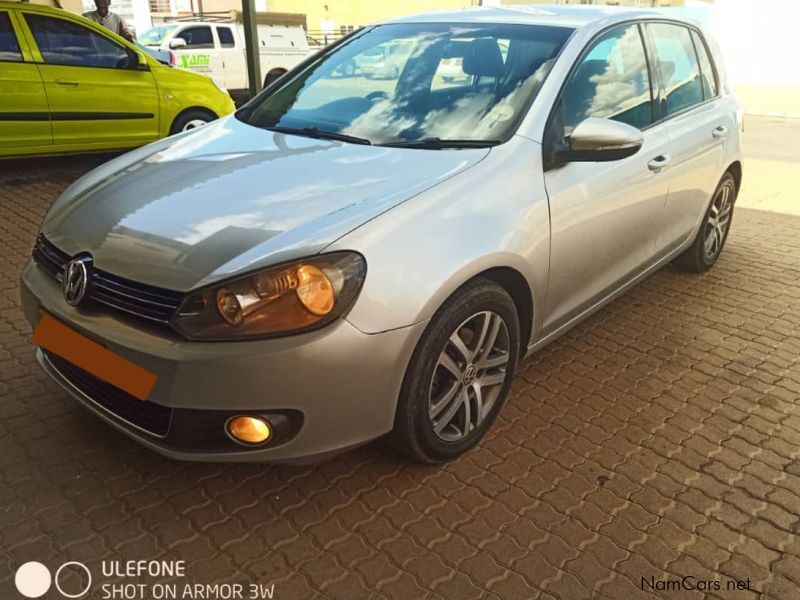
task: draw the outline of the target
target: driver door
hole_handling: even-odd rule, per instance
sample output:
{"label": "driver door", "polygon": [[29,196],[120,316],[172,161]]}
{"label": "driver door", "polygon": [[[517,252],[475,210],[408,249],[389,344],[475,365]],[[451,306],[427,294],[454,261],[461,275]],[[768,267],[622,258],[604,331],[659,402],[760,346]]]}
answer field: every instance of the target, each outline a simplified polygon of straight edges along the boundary
{"label": "driver door", "polygon": [[159,135],[158,91],[150,69],[134,69],[129,67],[134,52],[117,40],[110,32],[106,35],[70,19],[22,11],[23,19],[29,30],[33,54],[37,60],[49,103],[54,145],[77,145],[88,148],[108,148],[138,145],[157,139]]}
{"label": "driver door", "polygon": [[568,143],[569,133],[587,117],[607,118],[624,122],[643,131],[644,143],[637,153],[624,159],[607,162],[572,162],[547,170],[545,176],[551,214],[551,261],[546,312],[544,325],[546,333],[555,330],[593,306],[642,271],[653,261],[654,247],[668,192],[670,143],[663,125],[653,124],[652,90],[642,36],[638,24],[627,24],[610,30],[592,44],[573,70],[562,92],[560,108],[552,122],[546,138]]}

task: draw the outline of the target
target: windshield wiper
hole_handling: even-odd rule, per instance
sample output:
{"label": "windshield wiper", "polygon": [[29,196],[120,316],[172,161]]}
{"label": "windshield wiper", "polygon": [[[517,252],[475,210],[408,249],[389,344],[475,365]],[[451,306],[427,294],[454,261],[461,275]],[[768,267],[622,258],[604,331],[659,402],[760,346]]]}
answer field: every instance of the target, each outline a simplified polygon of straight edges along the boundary
{"label": "windshield wiper", "polygon": [[490,147],[501,143],[500,140],[476,140],[442,139],[434,137],[415,140],[410,140],[391,142],[380,144],[380,146],[410,148],[435,149],[460,148],[481,148]]}
{"label": "windshield wiper", "polygon": [[309,127],[297,128],[276,126],[278,127],[267,127],[266,130],[282,133],[298,135],[318,139],[327,139],[341,141],[356,144],[371,145],[371,141],[368,139],[332,131],[321,130],[316,127]]}

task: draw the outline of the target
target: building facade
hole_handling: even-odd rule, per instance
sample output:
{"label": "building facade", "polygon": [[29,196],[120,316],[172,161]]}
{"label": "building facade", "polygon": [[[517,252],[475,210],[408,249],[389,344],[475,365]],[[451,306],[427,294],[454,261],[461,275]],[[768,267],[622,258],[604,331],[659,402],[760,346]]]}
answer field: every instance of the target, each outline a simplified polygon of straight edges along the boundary
{"label": "building facade", "polygon": [[480,5],[480,0],[308,0],[268,0],[268,7],[271,11],[307,14],[308,33],[314,37],[322,35],[336,37],[354,30],[361,26],[381,20],[416,13],[463,8]]}

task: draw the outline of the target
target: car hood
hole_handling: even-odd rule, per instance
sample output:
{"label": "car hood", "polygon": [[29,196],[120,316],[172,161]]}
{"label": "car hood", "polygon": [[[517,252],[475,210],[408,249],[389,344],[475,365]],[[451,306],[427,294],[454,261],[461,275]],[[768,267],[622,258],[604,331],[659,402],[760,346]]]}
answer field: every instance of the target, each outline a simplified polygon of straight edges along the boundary
{"label": "car hood", "polygon": [[252,127],[227,117],[188,134],[144,148],[114,160],[71,186],[52,208],[42,227],[42,233],[66,254],[90,253],[99,269],[155,286],[184,291],[246,271],[319,252],[332,242],[377,215],[477,163],[489,152],[485,149],[430,151],[359,145],[280,134]]}

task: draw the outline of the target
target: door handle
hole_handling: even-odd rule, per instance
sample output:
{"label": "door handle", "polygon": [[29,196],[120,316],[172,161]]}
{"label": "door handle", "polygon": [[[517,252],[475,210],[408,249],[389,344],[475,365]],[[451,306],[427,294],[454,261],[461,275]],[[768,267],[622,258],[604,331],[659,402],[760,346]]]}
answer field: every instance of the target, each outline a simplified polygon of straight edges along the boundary
{"label": "door handle", "polygon": [[727,128],[724,126],[717,126],[712,132],[712,137],[715,139],[721,139],[727,137]]}
{"label": "door handle", "polygon": [[80,84],[76,81],[64,80],[60,79],[56,79],[55,82],[57,84],[66,86],[70,86],[74,87],[79,85]]}
{"label": "door handle", "polygon": [[648,161],[647,165],[650,170],[657,173],[668,166],[671,161],[671,156],[668,154],[662,154]]}

